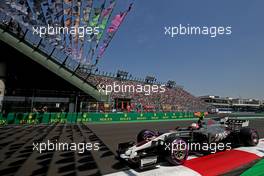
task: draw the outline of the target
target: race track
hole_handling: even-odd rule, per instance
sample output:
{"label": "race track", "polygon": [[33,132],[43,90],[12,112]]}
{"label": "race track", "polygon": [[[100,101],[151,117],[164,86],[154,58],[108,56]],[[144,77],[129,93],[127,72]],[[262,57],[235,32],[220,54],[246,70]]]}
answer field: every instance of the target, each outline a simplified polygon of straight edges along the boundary
{"label": "race track", "polygon": [[[47,125],[27,126],[29,125],[19,126],[13,126],[11,125],[0,127],[0,171],[1,175],[61,175],[65,176],[76,175],[101,175],[110,174],[114,175],[120,173],[127,173],[131,175],[135,175],[136,171],[130,172],[131,170],[127,165],[118,161],[115,157],[116,148],[118,143],[134,140],[138,132],[143,129],[149,129],[162,131],[173,129],[177,126],[183,127],[189,125],[193,121],[167,121],[169,122],[132,123],[110,124],[85,124],[73,125],[67,124]],[[81,153],[70,151],[47,151],[40,153],[35,150],[33,152],[33,142],[37,143],[49,140],[55,142],[65,142],[69,143],[73,142],[78,143],[82,142],[91,143],[100,143],[100,150],[96,151],[94,150]],[[255,119],[250,121],[250,126],[259,132],[260,138],[264,138],[264,119]],[[251,163],[232,171],[224,174],[225,175],[237,175],[241,173],[256,162],[249,162]],[[163,168],[162,165],[160,169],[155,169],[161,172]],[[174,169],[177,167],[173,166],[168,169]]]}

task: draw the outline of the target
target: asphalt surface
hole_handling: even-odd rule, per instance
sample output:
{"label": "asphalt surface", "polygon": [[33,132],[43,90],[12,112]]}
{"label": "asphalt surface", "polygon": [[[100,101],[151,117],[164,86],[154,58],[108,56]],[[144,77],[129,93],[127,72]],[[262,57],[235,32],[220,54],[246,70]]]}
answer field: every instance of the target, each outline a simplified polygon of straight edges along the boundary
{"label": "asphalt surface", "polygon": [[[132,123],[110,124],[85,124],[73,125],[67,124],[47,125],[27,126],[29,125],[17,126],[7,125],[9,126],[0,127],[0,175],[52,175],[61,175],[65,176],[76,175],[102,175],[128,169],[128,166],[118,161],[115,156],[115,152],[117,148],[117,143],[135,140],[138,132],[143,129],[147,129],[163,131],[173,129],[177,126],[184,127],[188,126],[193,121],[171,121],[169,122]],[[99,150],[84,151],[84,153],[80,153],[72,151],[46,151],[39,154],[39,151],[33,150],[33,143],[47,142],[47,140],[54,143],[64,142],[69,144],[73,142],[76,143],[98,143],[100,148]],[[254,128],[259,132],[260,138],[264,138],[264,119],[257,119],[253,120],[250,120],[250,127]],[[246,166],[226,175],[238,175],[250,166]]]}

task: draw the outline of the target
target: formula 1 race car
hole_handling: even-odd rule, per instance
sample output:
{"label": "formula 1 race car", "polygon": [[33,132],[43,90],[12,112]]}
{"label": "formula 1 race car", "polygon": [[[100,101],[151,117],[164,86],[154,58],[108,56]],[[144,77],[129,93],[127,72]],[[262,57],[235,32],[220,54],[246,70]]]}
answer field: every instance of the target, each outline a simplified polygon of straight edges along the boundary
{"label": "formula 1 race car", "polygon": [[177,127],[176,129],[164,133],[162,132],[156,132],[146,129],[139,132],[137,136],[137,143],[131,142],[120,143],[117,150],[118,158],[124,161],[124,160],[142,169],[156,166],[161,161],[165,159],[168,162],[173,165],[180,165],[184,163],[189,154],[196,154],[203,155],[217,152],[218,151],[227,150],[239,146],[254,146],[258,144],[259,138],[257,131],[248,127],[250,121],[246,120],[231,119],[225,118],[220,120],[206,119],[199,119],[198,123],[192,123],[190,127],[182,128]]}

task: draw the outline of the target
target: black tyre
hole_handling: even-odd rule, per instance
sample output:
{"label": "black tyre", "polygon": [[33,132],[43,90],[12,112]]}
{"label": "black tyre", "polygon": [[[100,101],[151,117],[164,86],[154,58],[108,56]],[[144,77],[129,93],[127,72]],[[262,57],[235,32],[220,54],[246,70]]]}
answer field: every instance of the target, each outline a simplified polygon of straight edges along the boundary
{"label": "black tyre", "polygon": [[188,156],[188,146],[186,141],[180,138],[170,137],[166,140],[166,145],[169,146],[170,146],[168,150],[168,146],[165,150],[165,158],[170,164],[175,165],[182,165],[186,160]]}
{"label": "black tyre", "polygon": [[259,136],[256,130],[249,128],[241,128],[240,133],[240,139],[243,145],[244,144],[246,146],[256,146],[258,144],[259,140]]}
{"label": "black tyre", "polygon": [[137,142],[139,143],[143,141],[148,141],[149,139],[154,137],[155,135],[156,137],[156,133],[155,132],[150,130],[145,129],[143,130],[142,130],[138,133],[137,138]]}

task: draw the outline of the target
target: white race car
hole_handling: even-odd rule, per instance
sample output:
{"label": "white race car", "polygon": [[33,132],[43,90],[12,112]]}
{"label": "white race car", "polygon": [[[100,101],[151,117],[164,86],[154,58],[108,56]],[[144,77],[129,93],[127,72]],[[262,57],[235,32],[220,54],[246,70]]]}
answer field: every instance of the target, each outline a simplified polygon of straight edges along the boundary
{"label": "white race car", "polygon": [[[204,145],[211,146],[211,144],[221,144],[223,150],[230,149],[237,146],[254,146],[258,144],[259,138],[257,131],[248,127],[249,121],[245,120],[229,119],[225,119],[221,121],[217,121],[212,119],[208,119],[198,123],[199,124],[193,123],[190,127],[184,128],[178,128],[164,133],[151,131],[146,129],[139,132],[137,136],[137,143],[131,142],[119,143],[117,153],[119,158],[135,165],[142,169],[155,166],[160,161],[164,159],[173,165],[180,165],[184,163],[187,158],[189,153],[209,154],[212,149],[207,147],[203,147]],[[195,146],[195,148],[189,146]]]}

